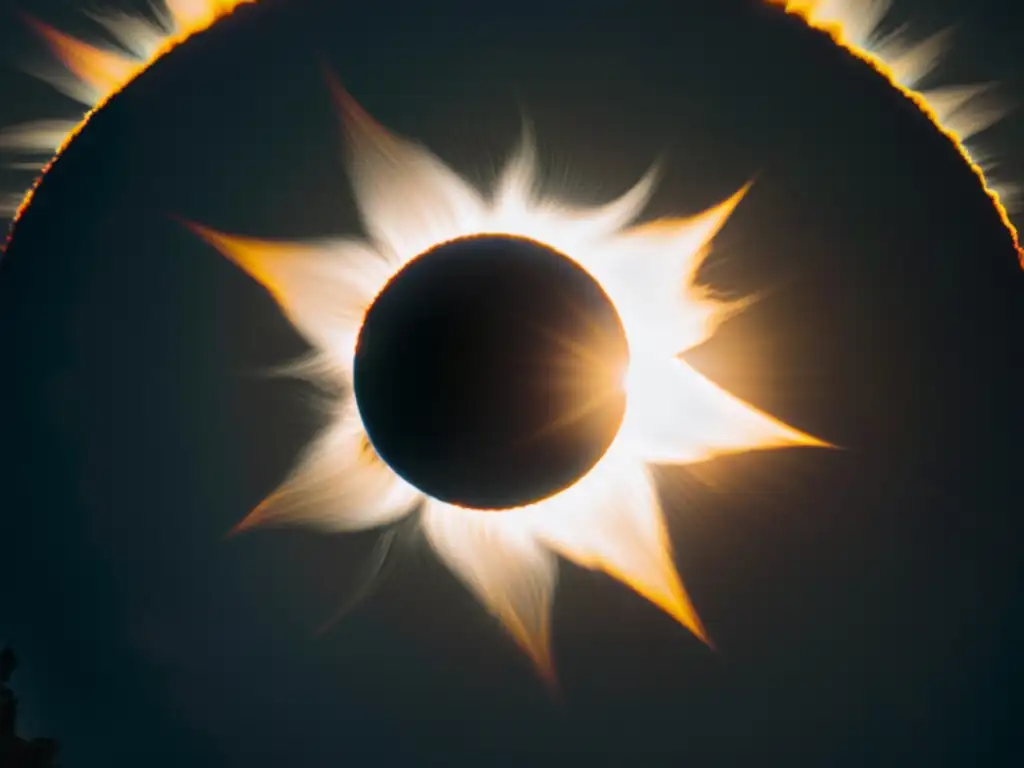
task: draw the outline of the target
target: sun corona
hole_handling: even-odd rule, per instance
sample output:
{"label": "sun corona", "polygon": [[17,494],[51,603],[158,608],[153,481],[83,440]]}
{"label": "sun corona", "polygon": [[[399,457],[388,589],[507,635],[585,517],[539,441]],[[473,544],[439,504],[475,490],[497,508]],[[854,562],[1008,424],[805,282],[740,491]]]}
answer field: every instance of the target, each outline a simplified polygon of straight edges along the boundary
{"label": "sun corona", "polygon": [[596,464],[615,438],[625,410],[623,379],[628,359],[628,343],[614,306],[597,282],[572,260],[542,244],[521,238],[481,235],[446,242],[417,257],[392,278],[367,310],[358,339],[353,372],[353,391],[359,414],[375,451],[393,470],[427,495],[461,506],[498,511],[541,500],[568,487]]}
{"label": "sun corona", "polygon": [[[476,190],[422,145],[391,133],[373,119],[342,87],[331,81],[346,136],[348,171],[367,236],[320,244],[262,241],[195,226],[193,230],[266,288],[317,353],[302,365],[337,393],[335,416],[288,479],[241,524],[242,529],[261,524],[308,524],[338,531],[384,526],[421,508],[423,534],[436,553],[510,632],[545,674],[550,674],[549,617],[557,576],[556,555],[612,575],[673,616],[702,640],[708,638],[676,570],[650,469],[651,465],[699,462],[724,453],[788,446],[820,446],[824,443],[759,411],[718,387],[684,362],[679,354],[711,337],[721,321],[743,307],[742,303],[722,303],[696,284],[695,277],[713,238],[745,195],[745,188],[699,216],[636,223],[657,181],[654,169],[617,199],[592,209],[537,195],[535,143],[529,132],[490,190]],[[368,314],[391,282],[422,255],[440,247],[481,237],[524,240],[557,253],[601,289],[620,324],[629,356],[613,351],[589,369],[591,392],[620,392],[624,401],[620,425],[587,472],[542,498],[517,505],[477,506],[431,495],[402,478],[374,449],[354,394],[360,336]],[[476,248],[472,257],[502,259],[503,249]]]}
{"label": "sun corona", "polygon": [[[742,402],[684,363],[679,354],[709,339],[721,321],[744,305],[717,301],[694,280],[716,234],[743,198],[744,189],[698,216],[638,222],[657,178],[654,170],[606,205],[588,208],[537,194],[535,145],[529,133],[489,190],[475,189],[427,149],[382,128],[344,89],[334,87],[348,146],[348,170],[364,225],[362,234],[325,243],[266,242],[193,224],[193,230],[269,292],[315,353],[301,368],[334,393],[333,409],[323,430],[279,487],[238,526],[242,529],[261,524],[304,524],[340,532],[385,526],[420,508],[424,539],[547,675],[552,674],[549,617],[557,579],[557,557],[608,573],[662,609],[704,641],[708,638],[677,572],[650,470],[654,465],[696,463],[724,453],[788,446],[825,446],[822,442]],[[481,237],[528,242],[556,253],[592,280],[614,313],[616,331],[606,333],[604,354],[586,356],[586,365],[574,374],[586,391],[582,417],[600,416],[589,454],[549,487],[496,501],[433,488],[396,454],[371,411],[390,369],[368,363],[369,335],[379,330],[374,309],[414,261],[451,243]],[[36,123],[3,131],[0,141],[4,154],[41,169],[38,185],[56,156],[77,136],[92,114],[165,53],[249,0],[165,0],[153,21],[118,14],[98,18],[120,46],[93,46],[38,22],[31,23],[66,69],[46,79],[89,110],[82,119]],[[935,64],[940,41],[930,38],[916,47],[876,34],[890,4],[887,0],[766,0],[830,35],[836,43],[869,64],[926,113],[972,167],[1018,248],[1017,235],[1002,199],[964,145],[968,138],[988,127],[997,115],[976,107],[977,89],[920,92],[915,85]],[[15,220],[33,202],[31,191],[13,196],[7,205]],[[513,374],[504,374],[500,384],[517,383]]]}

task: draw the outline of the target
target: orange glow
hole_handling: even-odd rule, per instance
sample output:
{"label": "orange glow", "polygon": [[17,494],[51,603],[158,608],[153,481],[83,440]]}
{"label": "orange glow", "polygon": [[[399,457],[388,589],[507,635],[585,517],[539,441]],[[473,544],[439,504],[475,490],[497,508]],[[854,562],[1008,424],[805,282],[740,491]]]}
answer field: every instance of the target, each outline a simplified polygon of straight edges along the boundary
{"label": "orange glow", "polygon": [[54,54],[81,83],[85,84],[101,95],[100,101],[121,89],[149,64],[147,62],[139,61],[118,52],[95,47],[40,22],[31,19],[31,24],[46,41]]}
{"label": "orange glow", "polygon": [[165,0],[168,12],[178,33],[187,37],[206,29],[241,5],[255,2],[258,0]]}
{"label": "orange glow", "polygon": [[[422,533],[437,555],[505,628],[548,680],[552,679],[549,614],[557,582],[557,554],[582,567],[603,571],[657,606],[707,644],[708,636],[677,572],[650,465],[701,462],[726,453],[791,446],[825,447],[825,443],[785,424],[731,395],[690,367],[678,354],[707,340],[725,317],[743,308],[743,302],[723,302],[694,283],[712,240],[743,199],[746,187],[699,215],[635,224],[654,188],[653,169],[617,199],[592,209],[537,195],[538,163],[532,135],[527,134],[488,194],[476,189],[423,146],[388,131],[337,84],[334,89],[347,137],[349,174],[368,240],[343,239],[318,243],[267,242],[190,225],[194,231],[268,291],[283,312],[316,349],[316,357],[301,364],[338,393],[337,412],[309,448],[290,477],[238,526],[305,524],[336,531],[369,528],[393,522],[422,504]],[[410,260],[446,241],[478,234],[517,236],[544,243],[577,262],[602,286],[618,312],[629,346],[629,368],[621,380],[627,408],[615,440],[601,460],[572,486],[543,500],[497,514],[458,506],[428,497],[399,478],[371,448],[351,386],[356,340],[367,310],[388,280]]]}
{"label": "orange glow", "polygon": [[60,62],[67,68],[72,80],[54,84],[90,109],[77,123],[69,123],[67,133],[54,149],[54,154],[42,167],[39,175],[14,212],[8,238],[14,226],[27,209],[39,184],[54,162],[82,130],[94,113],[156,61],[192,36],[208,28],[239,6],[257,2],[257,0],[165,0],[165,11],[159,24],[133,19],[128,23],[109,22],[106,26],[122,42],[124,50],[97,47],[59,31],[37,20],[29,19],[29,23],[44,39]]}
{"label": "orange glow", "polygon": [[914,83],[934,66],[941,52],[943,35],[934,36],[912,48],[890,41],[873,41],[878,24],[888,10],[890,3],[885,0],[862,2],[855,0],[766,0],[769,4],[782,7],[786,12],[800,18],[813,28],[828,34],[836,44],[877,71],[897,90],[917,106],[944,136],[948,138],[977,177],[982,187],[992,202],[1004,226],[1010,235],[1020,263],[1024,268],[1024,251],[1016,228],[998,192],[991,186],[981,165],[975,161],[966,145],[970,133],[986,127],[990,121],[977,124],[968,119],[966,130],[957,130],[945,113],[944,104],[954,109],[964,105],[951,98],[948,91],[931,94],[915,89]]}

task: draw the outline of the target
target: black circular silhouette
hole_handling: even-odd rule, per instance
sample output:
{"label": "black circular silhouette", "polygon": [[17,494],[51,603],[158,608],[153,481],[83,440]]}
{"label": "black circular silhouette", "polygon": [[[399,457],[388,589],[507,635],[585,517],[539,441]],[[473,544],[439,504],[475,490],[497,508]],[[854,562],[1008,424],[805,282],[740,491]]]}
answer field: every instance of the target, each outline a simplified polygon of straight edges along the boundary
{"label": "black circular silhouette", "polygon": [[367,312],[358,342],[355,363],[355,396],[371,442],[379,454],[398,474],[430,496],[459,505],[485,509],[507,509],[545,498],[573,483],[593,467],[614,440],[626,406],[621,381],[628,355],[627,339],[615,308],[599,284],[573,260],[542,244],[527,239],[499,236],[475,236],[444,243],[416,258],[392,278]]}

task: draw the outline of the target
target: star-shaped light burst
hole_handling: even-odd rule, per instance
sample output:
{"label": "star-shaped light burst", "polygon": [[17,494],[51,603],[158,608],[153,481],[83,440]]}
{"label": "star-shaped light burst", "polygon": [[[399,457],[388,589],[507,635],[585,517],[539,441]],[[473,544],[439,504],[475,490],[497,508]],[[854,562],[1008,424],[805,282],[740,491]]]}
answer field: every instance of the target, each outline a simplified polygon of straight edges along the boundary
{"label": "star-shaped light burst", "polygon": [[[194,230],[272,293],[285,314],[316,350],[316,368],[339,392],[333,421],[312,445],[294,473],[240,525],[244,528],[260,524],[304,523],[345,532],[388,524],[423,504],[422,530],[437,554],[507,628],[543,672],[550,673],[549,616],[556,579],[556,555],[618,578],[706,641],[705,632],[677,574],[649,467],[653,464],[682,464],[749,449],[824,444],[731,396],[681,360],[678,354],[708,339],[722,319],[742,306],[718,301],[693,282],[711,240],[743,197],[745,189],[697,217],[659,220],[631,227],[656,183],[653,170],[617,200],[593,209],[580,208],[536,196],[534,144],[529,132],[488,196],[473,188],[425,148],[386,131],[338,85],[336,93],[348,139],[350,175],[369,241],[344,240],[323,244],[272,242],[228,235],[198,226]],[[541,501],[497,514],[456,506],[427,496],[404,481],[371,449],[352,390],[355,349],[364,315],[388,280],[408,262],[442,242],[477,234],[521,236],[548,245],[577,262],[601,285],[617,309],[628,340],[630,361],[622,379],[626,395],[626,413],[612,445],[593,469],[567,489]]]}

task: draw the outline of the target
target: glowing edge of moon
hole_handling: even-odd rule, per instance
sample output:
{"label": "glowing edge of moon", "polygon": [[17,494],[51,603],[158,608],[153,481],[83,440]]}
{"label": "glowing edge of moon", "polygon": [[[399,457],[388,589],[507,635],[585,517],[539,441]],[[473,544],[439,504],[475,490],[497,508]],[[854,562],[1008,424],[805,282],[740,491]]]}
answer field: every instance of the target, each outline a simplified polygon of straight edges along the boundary
{"label": "glowing edge of moon", "polygon": [[127,15],[94,17],[123,45],[121,50],[90,45],[26,15],[26,21],[46,42],[51,51],[70,73],[70,80],[47,74],[39,75],[89,109],[78,122],[54,121],[15,127],[0,134],[0,147],[24,153],[37,153],[44,148],[47,138],[62,133],[61,128],[66,125],[66,132],[58,139],[51,158],[41,166],[38,176],[14,209],[5,241],[0,248],[0,256],[5,251],[18,221],[30,206],[36,191],[53,165],[84,129],[92,117],[142,73],[172,50],[229,15],[239,6],[255,3],[259,0],[163,0],[162,8],[154,6],[155,20],[137,18]]}
{"label": "glowing edge of moon", "polygon": [[[764,0],[829,36],[840,47],[878,72],[889,84],[916,105],[932,124],[951,142],[978,179],[1012,241],[1020,263],[1024,269],[1024,247],[1003,198],[1008,194],[991,183],[982,164],[975,159],[966,142],[999,120],[1003,112],[977,101],[985,87],[967,86],[923,90],[916,87],[919,81],[933,70],[947,46],[945,32],[911,44],[904,30],[886,37],[878,34],[894,0]],[[67,81],[58,87],[90,108],[80,121],[66,125],[63,121],[16,127],[0,133],[0,148],[39,154],[47,145],[54,151],[39,171],[39,176],[15,206],[6,241],[0,248],[2,254],[17,222],[31,204],[36,189],[61,153],[73,142],[95,112],[157,60],[195,34],[204,31],[239,6],[259,0],[163,0],[163,9],[153,8],[159,19],[156,23],[127,15],[96,17],[122,44],[121,50],[93,46],[30,18],[30,22],[77,82],[69,89]]]}
{"label": "glowing edge of moon", "polygon": [[834,43],[876,71],[895,89],[914,104],[953,145],[977,178],[1010,236],[1020,263],[1024,269],[1024,248],[1001,192],[990,182],[982,165],[974,157],[967,144],[971,138],[990,127],[1002,117],[1004,111],[978,99],[988,89],[984,86],[974,85],[923,90],[916,85],[937,66],[947,48],[948,29],[914,43],[908,42],[904,30],[885,37],[879,34],[879,27],[891,9],[892,0],[764,0],[803,21],[809,26],[828,35]]}

